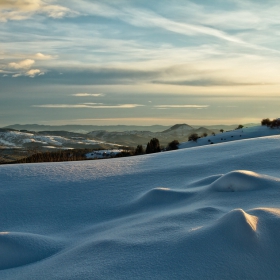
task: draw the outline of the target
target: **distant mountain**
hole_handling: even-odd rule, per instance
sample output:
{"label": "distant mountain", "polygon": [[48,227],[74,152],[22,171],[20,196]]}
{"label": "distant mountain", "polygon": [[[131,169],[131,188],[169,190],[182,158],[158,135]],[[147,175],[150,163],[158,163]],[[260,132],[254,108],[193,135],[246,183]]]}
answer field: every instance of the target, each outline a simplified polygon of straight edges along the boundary
{"label": "distant mountain", "polygon": [[[190,134],[196,133],[200,136],[206,132],[209,136],[213,132],[217,133],[220,130],[210,130],[204,127],[195,128],[185,123],[183,124],[177,124],[170,127],[158,125],[148,126],[128,126],[124,125],[110,126],[78,125],[68,125],[58,126],[31,124],[22,125],[18,124],[12,125],[2,129],[2,131],[17,130],[17,131],[0,135],[0,144],[12,147],[28,147],[32,146],[41,147],[52,147],[55,142],[57,147],[68,148],[81,148],[86,147],[107,148],[103,145],[122,145],[134,147],[138,145],[145,145],[153,138],[157,138],[162,146],[167,146],[167,144],[174,140],[178,140],[180,142],[187,142]],[[59,139],[58,144],[52,139]]]}
{"label": "distant mountain", "polygon": [[144,130],[154,132],[160,132],[164,130],[169,128],[170,126],[155,125],[149,126],[145,126],[123,125],[113,125],[109,126],[87,125],[57,125],[55,126],[49,125],[27,124],[21,125],[23,124],[13,124],[15,125],[11,125],[4,127],[18,130],[39,131],[66,131],[80,133],[86,133],[97,130],[102,130],[118,132],[129,131],[142,131]]}
{"label": "distant mountain", "polygon": [[115,132],[111,132],[104,130],[99,130],[90,132],[89,135],[95,139],[101,141],[108,142],[130,146],[145,145],[151,140],[149,139],[155,138],[159,139],[160,145],[166,146],[170,142],[174,140],[178,140],[179,142],[183,142],[188,141],[188,137],[193,133],[197,133],[200,135],[204,133],[211,134],[214,132],[218,132],[218,130],[210,130],[206,128],[201,127],[201,128],[196,129],[186,124],[177,124],[161,132],[143,131],[127,131],[119,132],[113,131]]}
{"label": "distant mountain", "polygon": [[[162,132],[166,132],[177,131],[177,134],[180,135],[180,130],[186,131],[188,130],[201,128],[197,126],[185,124],[176,124],[172,127],[168,126],[160,125],[145,126],[123,125],[110,125],[106,126],[90,125],[50,125],[28,124],[12,124],[3,128],[8,128],[18,130],[36,131],[66,131],[78,133],[83,133],[85,134],[94,131],[100,130],[104,130],[110,132],[138,131]],[[239,125],[237,124],[233,125],[218,125],[202,126],[205,128],[212,131],[214,130],[219,131],[220,129],[227,130],[231,130],[236,128]],[[242,124],[246,127],[250,127],[255,126],[258,124],[249,123],[247,124]]]}
{"label": "distant mountain", "polygon": [[194,130],[195,129],[191,126],[186,124],[177,124],[164,131],[163,132],[163,133],[178,134],[185,134],[187,131],[187,134],[190,130]]}

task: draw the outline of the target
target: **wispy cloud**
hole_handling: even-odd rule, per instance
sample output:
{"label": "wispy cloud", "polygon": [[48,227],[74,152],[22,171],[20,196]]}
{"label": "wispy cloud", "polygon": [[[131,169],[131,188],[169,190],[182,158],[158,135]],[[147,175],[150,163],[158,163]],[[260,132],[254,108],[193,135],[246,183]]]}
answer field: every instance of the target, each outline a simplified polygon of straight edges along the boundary
{"label": "wispy cloud", "polygon": [[36,14],[43,14],[49,17],[54,18],[62,18],[66,16],[71,16],[79,14],[64,6],[58,5],[54,5],[50,4],[46,1],[40,0],[16,0],[18,1],[10,0],[0,0],[0,22],[5,22],[9,20],[24,20]]}
{"label": "wispy cloud", "polygon": [[227,34],[227,33],[217,29],[201,25],[195,24],[191,24],[178,22],[163,17],[149,11],[132,9],[127,9],[127,13],[129,14],[129,17],[124,17],[124,21],[125,20],[132,24],[139,26],[143,26],[147,27],[154,26],[173,32],[189,36],[191,35],[202,34],[215,37],[223,40],[241,44],[247,44],[235,36]]}
{"label": "wispy cloud", "polygon": [[210,106],[208,105],[155,105],[154,108],[163,109],[178,108],[193,108],[197,109],[206,108]]}
{"label": "wispy cloud", "polygon": [[85,104],[52,104],[36,105],[32,105],[32,107],[47,108],[83,108],[100,109],[129,109],[143,106],[145,105],[137,104],[127,104],[109,105],[91,105],[87,103],[83,103]]}
{"label": "wispy cloud", "polygon": [[204,25],[197,23],[191,23],[179,22],[166,17],[164,17],[150,10],[141,9],[137,9],[129,7],[126,7],[122,9],[117,9],[112,6],[101,3],[96,3],[90,6],[84,3],[84,8],[88,6],[88,13],[105,17],[116,18],[132,25],[139,27],[147,27],[145,28],[155,27],[163,29],[167,31],[180,34],[189,36],[198,35],[204,35],[219,38],[219,39],[239,44],[248,45],[246,42],[239,38],[221,30],[216,28]]}
{"label": "wispy cloud", "polygon": [[77,94],[72,94],[72,96],[81,97],[97,97],[104,96],[104,94],[102,93],[75,93]]}
{"label": "wispy cloud", "polygon": [[90,102],[86,102],[88,103],[83,103],[81,104],[88,105],[102,105],[105,103],[98,103]]}
{"label": "wispy cloud", "polygon": [[34,57],[38,60],[48,60],[56,58],[55,57],[51,55],[47,55],[42,53],[36,53]]}

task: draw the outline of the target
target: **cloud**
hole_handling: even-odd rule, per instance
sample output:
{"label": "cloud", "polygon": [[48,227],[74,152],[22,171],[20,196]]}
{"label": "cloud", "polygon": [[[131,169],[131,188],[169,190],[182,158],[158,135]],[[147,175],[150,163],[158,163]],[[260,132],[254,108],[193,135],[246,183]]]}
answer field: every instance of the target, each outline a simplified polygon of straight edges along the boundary
{"label": "cloud", "polygon": [[77,94],[72,94],[72,96],[81,97],[89,97],[89,96],[93,97],[97,97],[104,96],[104,94],[102,93],[75,93]]}
{"label": "cloud", "polygon": [[20,69],[29,69],[35,62],[34,60],[30,59],[27,59],[23,60],[17,63],[13,62],[12,62],[7,65],[11,68],[13,68],[17,70]]}
{"label": "cloud", "polygon": [[111,6],[98,3],[100,4],[95,3],[94,5],[88,7],[88,13],[100,16],[112,18],[117,18],[132,25],[139,27],[147,27],[145,28],[156,27],[161,28],[168,31],[189,36],[194,35],[201,35],[201,34],[218,38],[223,40],[246,45],[247,43],[238,38],[218,29],[197,23],[190,23],[178,22],[174,20],[169,19],[151,11],[143,9],[128,8],[120,9],[116,9]]}
{"label": "cloud", "polygon": [[153,107],[155,108],[162,109],[177,108],[193,108],[197,109],[206,108],[210,106],[208,105],[157,105]]}
{"label": "cloud", "polygon": [[167,84],[171,85],[188,86],[208,87],[213,86],[246,86],[263,85],[263,83],[257,82],[239,82],[214,78],[204,78],[202,77],[198,79],[188,80],[184,80],[180,81],[176,80],[172,81],[165,80],[161,80],[153,81],[153,83],[158,84]]}
{"label": "cloud", "polygon": [[34,60],[30,59],[27,59],[17,62],[12,62],[8,64],[8,67],[12,68],[16,70],[20,70],[20,73],[15,73],[17,74],[12,75],[12,77],[18,77],[23,75],[28,76],[33,78],[34,77],[37,75],[44,75],[45,73],[39,69],[30,69],[35,62]]}
{"label": "cloud", "polygon": [[135,104],[128,104],[110,105],[90,105],[86,103],[82,104],[52,104],[36,105],[32,105],[32,107],[47,108],[83,108],[100,109],[129,109],[139,107],[145,105]]}
{"label": "cloud", "polygon": [[78,14],[77,12],[73,11],[66,7],[59,5],[53,5],[49,4],[45,1],[41,0],[0,0],[0,22],[5,22],[9,20],[24,20],[31,17],[35,14],[44,14],[49,17],[54,18],[62,18],[66,16],[73,16]]}
{"label": "cloud", "polygon": [[41,60],[47,60],[54,59],[54,56],[42,54],[43,53],[36,53],[35,56],[36,59]]}
{"label": "cloud", "polygon": [[[136,27],[145,28],[159,28],[169,32],[190,36],[207,36],[217,38],[226,42],[230,42],[250,49],[261,50],[278,53],[277,48],[269,48],[260,46],[260,42],[250,43],[247,38],[238,33],[252,27],[260,31],[263,27],[262,22],[262,12],[266,11],[266,19],[273,13],[274,19],[267,20],[269,24],[278,24],[278,17],[279,11],[276,6],[269,10],[265,9],[268,5],[260,6],[258,10],[254,9],[255,3],[247,4],[247,8],[241,7],[237,7],[232,11],[226,8],[218,8],[214,2],[213,6],[217,8],[209,13],[209,6],[206,4],[198,5],[188,2],[182,6],[174,5],[168,8],[169,17],[163,16],[150,10],[137,8],[132,8],[127,5],[118,7],[111,3],[108,5],[101,3],[87,3],[83,0],[80,8],[83,13],[109,18],[117,19]],[[172,10],[175,10],[177,16],[172,18]],[[178,20],[178,8],[181,15]],[[186,11],[184,16],[182,16],[182,11]],[[234,0],[237,3],[242,2]],[[254,24],[258,21],[258,25]],[[238,25],[234,23],[239,22]]]}
{"label": "cloud", "polygon": [[102,105],[105,103],[97,103],[89,102],[87,103],[83,103],[81,104],[88,105]]}
{"label": "cloud", "polygon": [[33,78],[34,77],[37,75],[41,76],[39,75],[44,75],[44,72],[40,72],[42,71],[39,69],[32,69],[28,71],[25,73],[25,75]]}
{"label": "cloud", "polygon": [[[141,70],[130,68],[125,69],[124,67],[116,68],[117,67],[99,68],[92,68],[86,67],[77,69],[68,66],[68,68],[60,69],[55,69],[55,71],[49,71],[49,75],[46,77],[45,82],[49,82],[62,84],[89,85],[98,85],[129,84],[133,84],[145,81],[150,81],[150,79],[154,79],[158,78],[162,71],[154,70]],[[91,96],[96,97],[95,95],[86,95],[92,93],[78,93],[72,95],[74,96],[87,97]],[[63,75],[59,75],[57,74],[63,71]]]}
{"label": "cloud", "polygon": [[[197,24],[191,24],[178,22],[160,16],[156,14],[151,12],[143,11],[132,9],[129,10],[129,13],[134,16],[127,21],[133,24],[139,26],[144,26],[148,27],[151,26],[155,26],[172,32],[181,34],[189,36],[192,35],[204,34],[205,35],[215,37],[223,40],[238,43],[247,44],[238,38],[228,34],[227,33],[217,29]],[[125,17],[124,20],[127,20]]]}

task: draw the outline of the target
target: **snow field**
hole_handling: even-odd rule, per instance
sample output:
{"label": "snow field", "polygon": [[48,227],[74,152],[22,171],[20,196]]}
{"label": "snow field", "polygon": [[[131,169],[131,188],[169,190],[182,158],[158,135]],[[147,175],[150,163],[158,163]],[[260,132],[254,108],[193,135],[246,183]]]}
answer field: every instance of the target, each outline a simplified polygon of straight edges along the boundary
{"label": "snow field", "polygon": [[279,167],[280,136],[270,136],[155,154],[106,160],[77,162],[32,164],[0,166],[0,203],[1,207],[0,224],[0,279],[279,279],[280,242]]}

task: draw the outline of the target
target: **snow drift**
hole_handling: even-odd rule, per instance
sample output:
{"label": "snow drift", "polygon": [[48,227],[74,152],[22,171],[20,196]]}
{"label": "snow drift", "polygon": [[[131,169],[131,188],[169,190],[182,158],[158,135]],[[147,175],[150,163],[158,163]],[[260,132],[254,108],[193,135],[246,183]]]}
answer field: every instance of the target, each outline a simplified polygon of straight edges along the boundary
{"label": "snow drift", "polygon": [[32,164],[0,166],[0,203],[1,207],[0,224],[0,279],[279,279],[280,271],[280,217],[279,198],[280,184],[279,167],[280,136],[272,136],[212,145],[142,156],[94,161]]}

